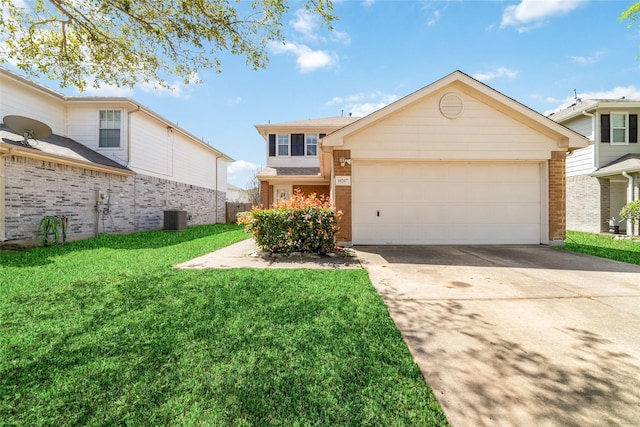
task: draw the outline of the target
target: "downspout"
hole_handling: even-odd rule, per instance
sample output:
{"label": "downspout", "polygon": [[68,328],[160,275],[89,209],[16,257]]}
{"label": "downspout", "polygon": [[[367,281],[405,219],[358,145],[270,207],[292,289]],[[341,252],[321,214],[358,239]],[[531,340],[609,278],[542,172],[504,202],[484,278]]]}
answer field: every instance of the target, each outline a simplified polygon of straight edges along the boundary
{"label": "downspout", "polygon": [[[633,177],[626,172],[628,171],[622,171],[622,176],[628,179],[627,192],[627,196],[626,203],[633,201],[634,195]],[[633,228],[634,222],[628,219],[626,223],[627,229],[627,235],[631,236],[635,234]]]}
{"label": "downspout", "polygon": [[[131,111],[127,110],[127,152],[126,165],[128,168],[131,163],[131,115],[141,111],[141,108],[138,104],[136,109]],[[133,198],[132,202],[133,206],[134,230],[138,230],[137,217],[137,203],[136,184],[137,180],[134,176],[133,181]]]}
{"label": "downspout", "polygon": [[215,163],[215,223],[218,223],[218,196],[219,198],[218,191],[219,188],[218,185],[219,178],[218,173],[218,159],[223,157],[222,153],[220,156],[216,156]]}

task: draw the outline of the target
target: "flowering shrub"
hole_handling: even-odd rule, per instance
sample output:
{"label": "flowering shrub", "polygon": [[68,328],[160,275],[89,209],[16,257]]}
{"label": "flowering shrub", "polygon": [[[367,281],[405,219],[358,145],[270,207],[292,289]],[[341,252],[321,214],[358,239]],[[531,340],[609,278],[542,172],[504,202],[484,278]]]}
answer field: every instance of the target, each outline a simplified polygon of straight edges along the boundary
{"label": "flowering shrub", "polygon": [[258,247],[266,251],[278,253],[308,252],[315,253],[324,253],[333,251],[337,245],[335,236],[338,230],[338,217],[342,214],[332,207],[328,200],[323,197],[317,197],[315,193],[305,197],[297,188],[293,196],[288,200],[279,202],[270,209],[263,209],[255,206],[250,213],[238,216],[238,223],[244,224],[247,231],[252,233]]}

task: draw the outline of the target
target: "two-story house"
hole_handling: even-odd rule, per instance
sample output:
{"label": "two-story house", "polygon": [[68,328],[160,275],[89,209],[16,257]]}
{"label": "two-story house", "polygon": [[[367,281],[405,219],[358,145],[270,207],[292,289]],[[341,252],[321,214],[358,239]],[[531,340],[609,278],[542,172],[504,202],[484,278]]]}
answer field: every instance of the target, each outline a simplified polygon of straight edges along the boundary
{"label": "two-story house", "polygon": [[460,71],[456,71],[362,118],[345,117],[255,126],[265,140],[268,167],[260,174],[263,205],[268,207],[279,198],[286,198],[294,188],[327,194],[340,212],[338,242],[345,245],[414,244],[563,244],[565,236],[565,162],[568,152],[588,146],[584,136],[534,111]]}
{"label": "two-story house", "polygon": [[328,134],[358,120],[360,117],[344,116],[269,124],[254,125],[265,141],[265,150],[267,154],[266,168],[259,173],[261,204],[267,208],[281,199],[288,199],[296,188],[304,194],[314,193],[319,196],[330,197],[330,177],[320,175],[320,160],[319,141]]}
{"label": "two-story house", "polygon": [[619,212],[626,203],[640,198],[640,145],[638,141],[638,114],[640,114],[640,100],[622,99],[600,99],[578,100],[569,107],[551,115],[550,118],[589,138],[589,146],[574,151],[568,155],[566,163],[567,207],[567,229],[598,233],[613,231],[618,227],[620,233],[637,234],[632,228],[632,224],[620,220]]}
{"label": "two-story house", "polygon": [[163,227],[164,210],[185,210],[191,225],[224,222],[227,162],[234,161],[223,153],[133,99],[120,97],[69,97],[0,67],[0,119],[7,117],[23,117],[41,122],[51,130],[51,136],[24,141],[24,136],[3,123],[0,127],[0,241],[28,241],[38,239],[38,223],[44,215],[67,216],[69,237],[75,239],[106,233],[159,229]]}

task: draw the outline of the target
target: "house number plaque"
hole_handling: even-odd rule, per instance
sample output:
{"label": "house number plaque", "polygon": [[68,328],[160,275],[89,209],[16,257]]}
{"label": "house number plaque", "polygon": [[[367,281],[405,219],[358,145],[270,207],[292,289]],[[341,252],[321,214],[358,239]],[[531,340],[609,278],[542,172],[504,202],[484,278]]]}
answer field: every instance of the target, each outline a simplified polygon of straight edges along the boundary
{"label": "house number plaque", "polygon": [[335,179],[335,185],[338,186],[351,186],[351,176],[336,176]]}

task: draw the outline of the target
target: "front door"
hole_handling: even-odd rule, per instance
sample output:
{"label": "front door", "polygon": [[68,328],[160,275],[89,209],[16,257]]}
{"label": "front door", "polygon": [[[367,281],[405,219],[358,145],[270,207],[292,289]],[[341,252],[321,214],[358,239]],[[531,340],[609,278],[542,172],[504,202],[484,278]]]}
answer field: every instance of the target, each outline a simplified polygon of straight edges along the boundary
{"label": "front door", "polygon": [[285,201],[289,199],[290,199],[292,192],[292,186],[277,186],[276,188],[275,186],[274,199],[274,203],[278,203],[280,201]]}

